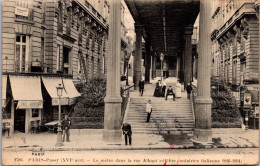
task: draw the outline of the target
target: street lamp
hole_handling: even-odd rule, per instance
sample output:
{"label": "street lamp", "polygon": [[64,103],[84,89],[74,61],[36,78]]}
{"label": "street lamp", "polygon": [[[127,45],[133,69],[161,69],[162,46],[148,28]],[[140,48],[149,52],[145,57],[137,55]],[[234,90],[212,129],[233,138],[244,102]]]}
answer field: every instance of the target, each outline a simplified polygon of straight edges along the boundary
{"label": "street lamp", "polygon": [[162,80],[163,74],[162,67],[162,63],[164,59],[164,54],[162,53],[160,54],[161,66],[161,82]]}
{"label": "street lamp", "polygon": [[62,134],[61,123],[61,105],[60,101],[64,87],[63,89],[63,85],[62,87],[60,83],[58,87],[56,87],[57,91],[57,96],[59,97],[58,102],[59,100],[59,107],[58,122],[57,139],[56,146],[63,146]]}

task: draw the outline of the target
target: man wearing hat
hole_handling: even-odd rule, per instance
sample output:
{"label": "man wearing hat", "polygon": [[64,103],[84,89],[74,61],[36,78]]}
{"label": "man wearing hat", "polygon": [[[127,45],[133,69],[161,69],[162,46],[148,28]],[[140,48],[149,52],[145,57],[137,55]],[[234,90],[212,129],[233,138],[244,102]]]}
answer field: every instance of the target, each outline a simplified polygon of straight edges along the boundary
{"label": "man wearing hat", "polygon": [[130,146],[132,141],[131,137],[132,133],[131,126],[129,123],[124,123],[122,126],[123,135],[125,136],[125,145],[127,145],[127,136],[129,140],[129,144]]}
{"label": "man wearing hat", "polygon": [[68,119],[68,115],[65,115],[65,117],[62,121],[63,136],[63,143],[65,141],[65,137],[66,137],[66,141],[69,142],[70,142],[69,135],[70,137],[70,131],[69,131],[71,124],[71,122],[69,118]]}

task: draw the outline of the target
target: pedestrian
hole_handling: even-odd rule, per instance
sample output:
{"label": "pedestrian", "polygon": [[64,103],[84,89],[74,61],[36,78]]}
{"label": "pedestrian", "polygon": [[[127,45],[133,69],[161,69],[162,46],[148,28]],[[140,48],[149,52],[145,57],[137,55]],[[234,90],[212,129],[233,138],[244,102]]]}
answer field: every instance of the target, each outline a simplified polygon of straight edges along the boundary
{"label": "pedestrian", "polygon": [[165,100],[167,100],[168,96],[171,95],[173,96],[173,101],[175,101],[175,93],[173,91],[172,86],[168,86],[170,87],[167,89],[166,97]]}
{"label": "pedestrian", "polygon": [[179,80],[177,80],[175,91],[176,98],[181,98],[181,83],[180,85]]}
{"label": "pedestrian", "polygon": [[157,83],[156,82],[156,87],[154,91],[154,96],[156,97],[160,97],[161,95],[161,91],[160,93],[161,88],[161,84],[159,79]]}
{"label": "pedestrian", "polygon": [[66,141],[69,142],[70,142],[70,137],[69,139],[70,135],[70,129],[69,131],[71,124],[71,122],[69,118],[68,119],[68,115],[65,115],[65,117],[62,121],[63,136],[63,143],[65,141],[65,137],[66,137]]}
{"label": "pedestrian", "polygon": [[139,83],[139,96],[143,96],[144,86],[145,82],[144,84],[144,79],[142,77],[142,79]]}
{"label": "pedestrian", "polygon": [[166,84],[165,80],[162,80],[162,92],[161,96],[164,97],[165,97]]}
{"label": "pedestrian", "polygon": [[132,133],[131,126],[129,123],[124,123],[122,127],[123,134],[125,137],[125,145],[127,145],[127,136],[129,140],[129,144],[130,146],[132,141],[131,138]]}
{"label": "pedestrian", "polygon": [[150,120],[151,115],[152,111],[151,99],[150,101],[149,99],[146,105],[147,119],[146,123],[147,121],[147,124]]}
{"label": "pedestrian", "polygon": [[191,95],[192,89],[191,83],[188,83],[186,87],[187,95],[187,97],[189,100]]}

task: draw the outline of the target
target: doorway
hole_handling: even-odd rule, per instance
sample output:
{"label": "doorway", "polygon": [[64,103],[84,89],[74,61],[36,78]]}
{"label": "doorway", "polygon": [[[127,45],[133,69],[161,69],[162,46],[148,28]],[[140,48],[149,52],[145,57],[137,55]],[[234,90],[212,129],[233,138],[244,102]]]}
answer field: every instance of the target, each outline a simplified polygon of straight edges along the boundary
{"label": "doorway", "polygon": [[26,110],[24,109],[17,109],[16,111],[15,109],[14,120],[14,130],[16,130],[24,133],[25,131],[25,120]]}

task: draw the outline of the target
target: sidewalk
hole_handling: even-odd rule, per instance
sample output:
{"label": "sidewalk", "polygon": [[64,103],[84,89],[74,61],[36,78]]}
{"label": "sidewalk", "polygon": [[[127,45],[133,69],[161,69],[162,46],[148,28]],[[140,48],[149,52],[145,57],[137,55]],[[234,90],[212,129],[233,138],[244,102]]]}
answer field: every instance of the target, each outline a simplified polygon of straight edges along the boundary
{"label": "sidewalk", "polygon": [[137,134],[133,133],[132,140],[132,146],[125,146],[123,135],[122,137],[122,141],[116,144],[103,142],[102,139],[102,129],[95,129],[97,130],[89,129],[71,129],[71,142],[64,142],[64,146],[60,147],[55,147],[57,136],[56,134],[48,133],[48,132],[37,134],[33,134],[15,133],[13,138],[2,138],[2,145],[3,151],[21,151],[28,150],[26,151],[38,150],[55,151],[53,150],[69,151],[92,150],[134,150],[157,149],[183,149],[206,148],[246,148],[259,147],[259,143],[258,130],[250,130],[246,131],[241,129],[234,128],[236,129],[230,128],[232,129],[213,129],[213,145],[202,145],[194,144],[190,139],[192,138],[191,135],[179,134],[181,135],[170,135],[148,134]]}

